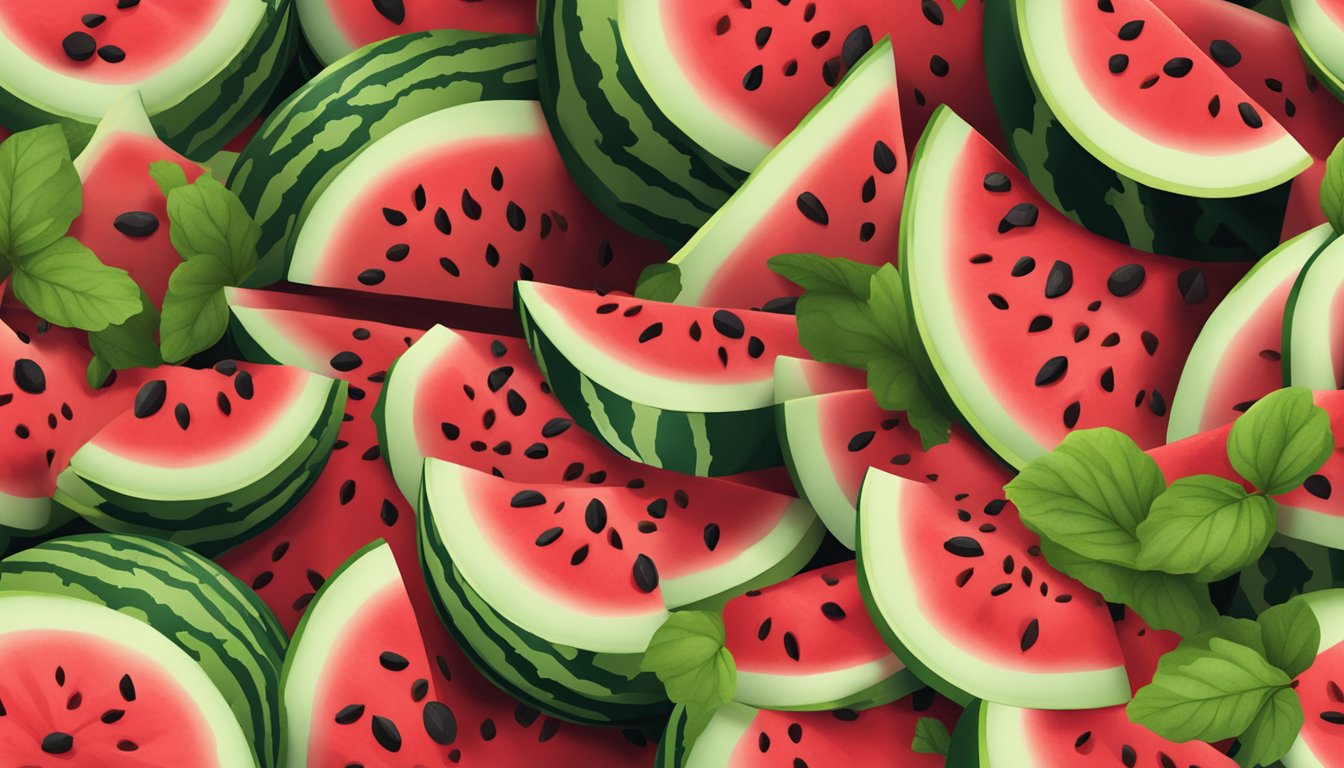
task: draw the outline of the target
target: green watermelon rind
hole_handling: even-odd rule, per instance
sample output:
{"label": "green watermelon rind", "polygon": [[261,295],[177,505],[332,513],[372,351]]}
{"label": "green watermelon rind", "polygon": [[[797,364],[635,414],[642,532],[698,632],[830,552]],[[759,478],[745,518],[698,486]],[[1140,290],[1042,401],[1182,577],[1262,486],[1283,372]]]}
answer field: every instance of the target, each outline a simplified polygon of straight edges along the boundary
{"label": "green watermelon rind", "polygon": [[[211,555],[218,554],[268,528],[300,501],[318,477],[329,458],[342,422],[347,383],[330,380],[319,381],[326,389],[319,406],[312,411],[317,419],[304,429],[291,450],[281,461],[264,469],[264,474],[237,475],[235,487],[205,498],[193,494],[154,498],[157,483],[145,483],[142,489],[134,486],[135,465],[128,461],[120,463],[112,474],[122,486],[116,490],[83,475],[78,465],[81,450],[71,459],[71,465],[58,476],[54,503],[72,511],[104,530],[157,536]],[[113,454],[103,451],[103,464],[117,459]]]}
{"label": "green watermelon rind", "polygon": [[[189,93],[183,93],[177,102],[154,113],[151,118],[158,133],[166,144],[191,159],[201,161],[213,156],[261,112],[293,53],[296,27],[291,9],[291,0],[257,0],[265,5],[262,14],[251,36],[230,61],[208,81]],[[0,84],[0,120],[11,130],[21,130],[59,121],[78,133],[91,132],[99,116],[82,119],[50,111],[15,94]]]}
{"label": "green watermelon rind", "polygon": [[1060,122],[1028,74],[1019,39],[1017,8],[1020,0],[992,0],[986,4],[985,23],[986,70],[995,108],[1008,140],[1014,163],[1054,208],[1098,234],[1144,251],[1207,261],[1252,261],[1277,246],[1290,190],[1290,179],[1261,192],[1216,199],[1157,189],[1120,174],[1100,161]]}
{"label": "green watermelon rind", "polygon": [[1344,286],[1344,242],[1335,237],[1321,247],[1303,266],[1288,298],[1283,323],[1282,363],[1285,386],[1296,386],[1316,390],[1340,389],[1342,384],[1334,366],[1342,344],[1333,320],[1334,308]]}
{"label": "green watermelon rind", "polygon": [[539,39],[538,74],[542,103],[561,155],[576,183],[608,218],[632,232],[675,247],[691,238],[745,178],[745,173],[709,155],[662,113],[641,81],[622,40],[616,0],[541,0],[538,4]]}
{"label": "green watermelon rind", "polygon": [[1344,37],[1341,33],[1340,26],[1323,6],[1322,0],[1283,0],[1282,7],[1288,23],[1297,39],[1303,58],[1314,75],[1339,98],[1344,99]]}
{"label": "green watermelon rind", "polygon": [[253,288],[283,280],[294,238],[307,212],[336,174],[366,147],[400,125],[427,114],[459,104],[488,99],[537,99],[534,38],[521,35],[501,35],[451,30],[440,30],[402,35],[368,45],[339,60],[288,98],[265,122],[241,154],[228,183],[260,225],[262,234],[258,247],[262,264],[246,283]]}
{"label": "green watermelon rind", "polygon": [[103,605],[150,625],[195,659],[229,702],[263,767],[278,768],[283,747],[282,717],[278,699],[280,674],[288,641],[278,621],[256,595],[236,578],[187,549],[142,537],[111,534],[79,534],[49,541],[0,560],[0,594],[14,591],[58,595]]}

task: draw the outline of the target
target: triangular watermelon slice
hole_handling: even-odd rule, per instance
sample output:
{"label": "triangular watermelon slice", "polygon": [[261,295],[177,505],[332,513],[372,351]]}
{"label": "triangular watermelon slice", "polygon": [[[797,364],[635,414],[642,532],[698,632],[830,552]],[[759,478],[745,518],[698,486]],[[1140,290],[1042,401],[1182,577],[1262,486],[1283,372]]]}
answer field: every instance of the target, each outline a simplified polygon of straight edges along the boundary
{"label": "triangular watermelon slice", "polygon": [[1339,755],[1344,754],[1344,733],[1339,724],[1344,718],[1344,695],[1341,690],[1344,679],[1340,669],[1344,664],[1344,589],[1331,589],[1308,594],[1303,597],[1321,626],[1321,636],[1316,657],[1312,665],[1294,681],[1294,689],[1300,698],[1305,715],[1305,722],[1294,744],[1282,758],[1282,764],[1288,768],[1336,768],[1341,764]]}
{"label": "triangular watermelon slice", "polygon": [[1197,263],[1147,254],[1094,235],[1055,211],[992,145],[946,108],[934,118],[917,152],[902,227],[901,261],[920,335],[945,388],[969,426],[1010,464],[1018,467],[1051,449],[1071,430],[1109,425],[1146,447],[1163,443],[1176,384],[1202,322],[1246,268],[1238,265]]}

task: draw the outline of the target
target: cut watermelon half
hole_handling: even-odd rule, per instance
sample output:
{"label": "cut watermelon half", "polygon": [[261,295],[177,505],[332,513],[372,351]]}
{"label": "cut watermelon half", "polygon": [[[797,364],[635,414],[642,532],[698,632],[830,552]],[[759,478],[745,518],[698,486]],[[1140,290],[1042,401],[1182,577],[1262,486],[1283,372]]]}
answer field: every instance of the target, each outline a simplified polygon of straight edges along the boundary
{"label": "cut watermelon half", "polygon": [[865,370],[832,364],[822,363],[806,358],[799,358],[782,355],[775,359],[774,378],[776,403],[782,403],[794,399],[835,392],[866,389],[867,375]]}
{"label": "cut watermelon half", "polygon": [[867,475],[860,499],[857,550],[861,583],[873,620],[903,661],[926,681],[960,703],[979,698],[1015,706],[1048,709],[1088,709],[1120,704],[1131,698],[1124,661],[1107,607],[1100,596],[1050,566],[1040,554],[1038,538],[1020,523],[1015,508],[1002,497],[1002,486],[1011,476],[1004,471],[945,476],[936,484],[923,484],[873,469]]}
{"label": "cut watermelon half", "polygon": [[800,288],[768,269],[767,261],[778,254],[805,252],[879,265],[894,259],[898,246],[898,226],[906,181],[907,163],[897,95],[896,64],[889,39],[881,41],[762,163],[744,184],[670,261],[678,267],[681,291],[676,300],[682,304],[758,308],[801,292]]}
{"label": "cut watermelon half", "polygon": [[1283,322],[1282,368],[1284,384],[1316,390],[1328,390],[1344,388],[1344,340],[1339,337],[1344,330],[1344,244],[1336,238],[1316,252],[1302,269],[1287,300]]}
{"label": "cut watermelon half", "polygon": [[1120,430],[1145,447],[1162,443],[1167,433],[1168,407],[1202,322],[1245,269],[1244,265],[1204,264],[1150,255],[1095,236],[1054,210],[993,146],[950,110],[943,110],[932,122],[917,152],[902,227],[901,263],[921,337],[945,388],[970,428],[1016,468],[1054,448],[1070,430],[1105,426]]}
{"label": "cut watermelon half", "polygon": [[1334,589],[1307,594],[1303,598],[1317,618],[1321,631],[1321,637],[1316,658],[1311,667],[1298,677],[1294,685],[1305,713],[1305,723],[1294,744],[1280,760],[1286,768],[1333,768],[1340,765],[1340,755],[1344,753],[1344,731],[1339,722],[1344,719],[1344,696],[1340,693],[1344,680],[1339,670],[1344,661],[1344,590]]}
{"label": "cut watermelon half", "polygon": [[512,306],[514,281],[531,280],[602,290],[631,290],[643,266],[667,258],[663,248],[618,229],[593,208],[571,183],[536,102],[503,100],[475,102],[445,109],[406,123],[367,147],[337,174],[311,206],[298,231],[287,279],[300,284],[503,308]]}
{"label": "cut watermelon half", "polygon": [[943,756],[913,752],[916,725],[921,718],[935,718],[951,731],[960,713],[959,707],[926,689],[896,702],[865,710],[839,709],[828,712],[794,712],[759,709],[733,702],[717,710],[706,729],[693,739],[687,739],[685,708],[680,706],[674,711],[660,749],[657,768],[844,768],[851,766],[894,765],[903,768],[939,768],[945,764]]}
{"label": "cut watermelon half", "polygon": [[[592,487],[522,483],[429,458],[419,504],[422,558],[432,592],[446,624],[509,692],[541,709],[570,719],[594,722],[636,722],[655,716],[667,706],[660,683],[637,668],[650,639],[672,609],[693,606],[774,582],[797,571],[818,548],[824,530],[805,502],[727,482],[703,480],[666,498],[648,487]],[[720,510],[734,510],[731,517],[721,517]]]}
{"label": "cut watermelon half", "polygon": [[1167,430],[1167,441],[1172,442],[1226,424],[1260,398],[1283,386],[1284,370],[1281,362],[1285,335],[1285,309],[1302,270],[1334,234],[1329,225],[1322,225],[1287,242],[1259,263],[1230,291],[1208,318],[1192,346],[1171,405],[1171,418]]}
{"label": "cut watermelon half", "polygon": [[202,0],[188,7],[170,3],[129,3],[116,0],[52,0],[38,9],[7,4],[0,8],[0,121],[15,130],[57,121],[95,125],[122,94],[138,91],[161,136],[175,149],[197,159],[210,156],[259,113],[283,71],[291,51],[290,0]]}
{"label": "cut watermelon half", "polygon": [[1335,0],[1284,0],[1283,7],[1303,55],[1312,70],[1333,93],[1344,99],[1344,11],[1344,5]]}
{"label": "cut watermelon half", "polygon": [[379,0],[371,3],[364,0],[294,0],[304,38],[323,65],[330,64],[364,45],[399,35],[429,30],[456,29],[509,34],[536,34],[536,0],[475,0],[447,3],[430,0]]}
{"label": "cut watermelon half", "polygon": [[523,282],[516,287],[527,341],[556,396],[577,422],[626,457],[651,465],[696,475],[727,475],[781,464],[773,421],[773,364],[778,355],[807,356],[798,341],[795,317],[771,313],[682,306]]}
{"label": "cut watermelon half", "polygon": [[924,687],[888,648],[869,618],[861,595],[854,560],[799,574],[777,584],[736,597],[726,603],[723,613],[727,648],[733,655],[737,679],[733,700],[747,705],[777,710],[802,710],[865,709],[894,701]]}

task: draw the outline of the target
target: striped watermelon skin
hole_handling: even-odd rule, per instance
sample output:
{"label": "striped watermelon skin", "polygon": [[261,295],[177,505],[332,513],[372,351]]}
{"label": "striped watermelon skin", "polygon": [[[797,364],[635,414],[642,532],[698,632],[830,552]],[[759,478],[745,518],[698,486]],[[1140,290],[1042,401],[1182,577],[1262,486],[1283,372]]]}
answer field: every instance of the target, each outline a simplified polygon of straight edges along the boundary
{"label": "striped watermelon skin", "polygon": [[276,618],[252,591],[218,566],[182,547],[144,537],[113,534],[86,534],[55,539],[0,560],[0,590],[61,595],[104,605],[149,624],[195,658],[226,698],[253,743],[261,768],[277,768],[282,746],[279,683],[288,641]]}
{"label": "striped watermelon skin", "polygon": [[745,179],[745,173],[709,155],[664,116],[640,82],[616,30],[616,0],[538,0],[538,76],[544,110],[557,145],[573,178],[600,210],[618,224],[638,234],[675,246],[685,243]]}
{"label": "striped watermelon skin", "polygon": [[262,228],[259,244],[260,266],[249,280],[251,286],[264,286],[283,279],[295,235],[306,212],[335,176],[363,149],[397,127],[427,114],[459,104],[492,99],[536,99],[535,42],[532,37],[443,30],[397,36],[365,47],[328,67],[321,75],[298,90],[268,118],[237,160],[228,184]]}

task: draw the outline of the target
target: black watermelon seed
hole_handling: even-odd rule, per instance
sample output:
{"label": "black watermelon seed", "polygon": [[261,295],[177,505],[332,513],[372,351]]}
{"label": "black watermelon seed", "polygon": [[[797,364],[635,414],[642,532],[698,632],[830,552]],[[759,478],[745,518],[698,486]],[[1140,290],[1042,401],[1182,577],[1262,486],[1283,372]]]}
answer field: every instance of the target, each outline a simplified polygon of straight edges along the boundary
{"label": "black watermelon seed", "polygon": [[409,665],[409,660],[397,653],[390,651],[383,651],[379,657],[379,662],[382,667],[390,671],[404,671]]}
{"label": "black watermelon seed", "polygon": [[1075,739],[1075,749],[1081,748],[1091,737],[1091,731],[1085,731]]}
{"label": "black watermelon seed", "polygon": [[115,219],[113,225],[116,230],[129,237],[136,238],[148,237],[156,232],[160,223],[158,219],[153,213],[145,211],[130,211],[119,214]]}
{"label": "black watermelon seed", "polygon": [[1161,768],[1177,768],[1177,765],[1173,759],[1165,753],[1159,752],[1158,757]]}
{"label": "black watermelon seed", "polygon": [[325,578],[318,572],[312,569],[308,569],[305,575],[308,582],[314,590],[320,589],[325,582]]}
{"label": "black watermelon seed", "polygon": [[77,31],[69,34],[62,41],[62,47],[67,57],[75,61],[87,61],[93,56],[97,47],[95,39],[87,33],[82,31]]}
{"label": "black watermelon seed", "polygon": [[391,245],[385,252],[385,257],[387,261],[397,263],[405,260],[409,256],[410,250],[409,244],[403,243]]}
{"label": "black watermelon seed", "polygon": [[133,702],[136,698],[136,692],[133,680],[128,673],[120,679],[118,686],[119,692],[122,698],[128,702]]}
{"label": "black watermelon seed", "polygon": [[842,44],[841,53],[842,63],[846,69],[852,69],[858,62],[873,46],[873,39],[871,31],[867,25],[861,25],[852,30],[846,37]]}
{"label": "black watermelon seed", "polygon": [[1000,583],[992,587],[989,594],[993,597],[1001,596],[1011,590],[1013,584],[1009,583]]}
{"label": "black watermelon seed", "polygon": [[442,745],[451,745],[457,738],[457,723],[454,715],[449,707],[438,701],[429,701],[424,707],[422,713],[422,722],[428,736],[436,743]]}
{"label": "black watermelon seed", "polygon": [[453,441],[457,440],[460,436],[460,428],[456,425],[449,422],[441,422],[441,431],[448,440]]}
{"label": "black watermelon seed", "polygon": [[657,588],[659,579],[655,564],[647,555],[639,554],[636,559],[632,568],[633,577],[635,584],[640,591],[646,593],[651,593]]}
{"label": "black watermelon seed", "polygon": [[407,216],[401,210],[385,207],[382,210],[383,217],[387,223],[393,226],[404,226],[407,222]]}
{"label": "black watermelon seed", "polygon": [[399,517],[399,512],[393,502],[385,498],[381,504],[379,516],[384,525],[389,526],[395,525]]}
{"label": "black watermelon seed", "polygon": [[813,35],[810,42],[814,48],[819,49],[823,48],[830,40],[831,34],[829,30],[823,30]]}
{"label": "black watermelon seed", "polygon": [[688,330],[690,338],[695,341],[700,341],[702,337],[702,331],[698,321],[693,321]]}
{"label": "black watermelon seed", "polygon": [[427,204],[427,198],[426,191],[422,185],[417,185],[412,194],[412,199],[413,205],[417,211],[423,211]]}
{"label": "black watermelon seed", "polygon": [[1149,407],[1152,412],[1159,417],[1165,415],[1167,410],[1164,397],[1158,389],[1152,389],[1149,399]]}
{"label": "black watermelon seed", "polygon": [[1048,276],[1044,294],[1047,299],[1057,298],[1067,294],[1073,285],[1073,272],[1070,264],[1063,261],[1056,261],[1052,267]]}
{"label": "black watermelon seed", "polygon": [[1097,5],[1099,10],[1105,13],[1114,13],[1114,9],[1112,0],[1098,0]]}
{"label": "black watermelon seed", "polygon": [[563,533],[563,529],[559,527],[553,527],[542,532],[535,540],[535,545],[541,547],[548,546],[560,538]]}
{"label": "black watermelon seed", "polygon": [[100,721],[105,724],[113,724],[121,720],[125,714],[125,710],[115,709],[109,709],[100,716]]}
{"label": "black watermelon seed", "polygon": [[949,72],[950,66],[946,59],[936,54],[931,57],[929,67],[933,75],[937,77],[945,77]]}
{"label": "black watermelon seed", "polygon": [[585,521],[588,528],[594,533],[600,533],[606,528],[608,517],[606,508],[601,500],[594,498],[588,504],[585,511]]}
{"label": "black watermelon seed", "polygon": [[714,523],[709,523],[704,527],[703,534],[703,538],[706,548],[710,551],[714,551],[719,543],[721,535],[720,527]]}
{"label": "black watermelon seed", "polygon": [[1108,367],[1102,374],[1100,378],[1100,384],[1104,391],[1109,392],[1113,392],[1115,387],[1114,374],[1113,368]]}
{"label": "black watermelon seed", "polygon": [[860,227],[860,232],[859,237],[861,242],[868,242],[872,240],[876,232],[876,224],[873,222],[864,222]]}
{"label": "black watermelon seed", "polygon": [[514,718],[518,725],[524,728],[530,728],[540,716],[541,713],[531,707],[520,703],[515,708]]}
{"label": "black watermelon seed", "polygon": [[680,509],[686,509],[689,504],[689,496],[685,490],[678,489],[673,492],[673,501]]}
{"label": "black watermelon seed", "polygon": [[1220,97],[1216,95],[1211,98],[1211,99],[1208,105],[1208,110],[1211,116],[1216,117],[1219,115],[1221,106]]}
{"label": "black watermelon seed", "polygon": [[1032,619],[1023,632],[1020,641],[1020,649],[1025,652],[1033,647],[1039,638],[1039,623],[1037,619]]}
{"label": "black watermelon seed", "polygon": [[745,90],[750,91],[755,91],[761,87],[763,80],[763,67],[760,65],[756,65],[747,72],[742,79],[742,83]]}
{"label": "black watermelon seed", "polygon": [[660,336],[663,331],[663,324],[660,322],[656,322],[645,328],[640,334],[638,338],[638,343],[646,343]]}
{"label": "black watermelon seed", "polygon": [[1007,175],[1000,172],[991,172],[984,177],[983,185],[986,190],[992,192],[1001,193],[1010,191],[1012,187],[1011,179]]}
{"label": "black watermelon seed", "polygon": [[526,410],[527,404],[524,398],[514,390],[510,389],[506,395],[506,403],[511,414],[515,416],[521,416]]}
{"label": "black watermelon seed", "polygon": [[468,190],[464,189],[462,193],[461,202],[461,206],[464,213],[470,220],[479,220],[482,216],[482,207],[474,198]]}
{"label": "black watermelon seed", "polygon": [[1137,754],[1131,745],[1126,744],[1122,746],[1121,753],[1122,763],[1128,768],[1134,768],[1137,762]]}
{"label": "black watermelon seed", "polygon": [[741,339],[745,332],[745,327],[741,318],[733,312],[724,309],[720,309],[715,312],[712,318],[714,328],[722,335],[731,339]]}
{"label": "black watermelon seed", "polygon": [[1004,297],[996,293],[990,293],[987,298],[995,308],[1001,310],[1005,310],[1009,309],[1009,303]]}
{"label": "black watermelon seed", "polygon": [[1063,422],[1067,429],[1073,429],[1076,425],[1080,417],[1081,404],[1076,401],[1066,407],[1063,416]]}
{"label": "black watermelon seed", "polygon": [[1156,75],[1153,75],[1142,82],[1139,87],[1141,89],[1148,89],[1156,85],[1159,81],[1160,77]]}
{"label": "black watermelon seed", "polygon": [[16,360],[14,365],[13,376],[15,384],[22,391],[29,394],[40,394],[44,392],[46,387],[45,373],[39,364],[30,359],[23,358]]}
{"label": "black watermelon seed", "polygon": [[585,544],[581,546],[572,554],[570,562],[571,566],[577,566],[586,560],[589,552],[589,544]]}
{"label": "black watermelon seed", "polygon": [[44,753],[53,754],[64,754],[69,752],[74,746],[74,737],[69,734],[57,731],[47,734],[43,739],[41,743],[41,748]]}
{"label": "black watermelon seed", "polygon": [[514,373],[514,368],[511,366],[502,366],[494,369],[488,374],[487,381],[487,385],[491,392],[497,392],[504,387]]}
{"label": "black watermelon seed", "polygon": [[1117,346],[1120,341],[1119,333],[1112,333],[1107,335],[1101,342],[1101,346],[1107,348]]}
{"label": "black watermelon seed", "polygon": [[[768,43],[773,31],[770,26],[763,26],[758,29],[755,34],[755,42],[758,49],[763,49]],[[729,18],[725,16],[721,18],[719,28],[726,31],[728,25],[724,22],[729,22]],[[723,34],[723,31],[718,34]]]}
{"label": "black watermelon seed", "polygon": [[772,627],[772,618],[767,618],[762,621],[758,628],[757,635],[759,641],[765,641],[770,634]]}
{"label": "black watermelon seed", "polygon": [[1306,491],[1312,495],[1323,500],[1329,500],[1332,490],[1332,485],[1329,478],[1320,474],[1316,474],[1309,477],[1304,481],[1303,486]]}
{"label": "black watermelon seed", "polygon": [[1124,54],[1115,54],[1110,57],[1108,63],[1109,71],[1113,74],[1121,74],[1127,69],[1129,62],[1129,57]]}
{"label": "black watermelon seed", "polygon": [[643,308],[643,304],[637,304],[626,309],[622,314],[625,317],[633,317],[639,314]]}
{"label": "black watermelon seed", "polygon": [[490,741],[496,737],[497,733],[497,729],[495,724],[492,719],[487,718],[480,725],[479,731],[483,740]]}
{"label": "black watermelon seed", "polygon": [[121,47],[113,45],[106,45],[98,48],[96,52],[100,59],[108,63],[119,63],[125,60],[126,56],[125,52]]}
{"label": "black watermelon seed", "polygon": [[923,0],[922,5],[922,12],[925,18],[931,23],[939,26],[943,25],[945,20],[944,13],[942,9],[935,0]]}
{"label": "black watermelon seed", "polygon": [[790,739],[793,743],[797,744],[801,742],[803,736],[803,732],[801,724],[795,722],[790,724],[788,727],[787,732]]}
{"label": "black watermelon seed", "polygon": [[357,280],[362,284],[368,286],[375,286],[383,282],[386,276],[384,271],[376,268],[371,268],[363,271],[357,276]]}
{"label": "black watermelon seed", "polygon": [[91,29],[99,26],[105,22],[107,17],[101,14],[86,14],[81,17],[81,23],[86,27]]}
{"label": "black watermelon seed", "polygon": [[877,191],[876,184],[876,180],[874,176],[868,176],[863,185],[861,195],[863,203],[869,203],[875,199]]}
{"label": "black watermelon seed", "polygon": [[796,59],[789,59],[785,64],[783,68],[783,74],[787,77],[791,77],[797,74],[798,68],[798,64]]}
{"label": "black watermelon seed", "polygon": [[453,260],[447,257],[440,257],[439,264],[443,271],[454,277],[459,277],[461,273],[459,268]]}
{"label": "black watermelon seed", "polygon": [[1044,332],[1052,327],[1053,321],[1049,316],[1039,315],[1032,319],[1029,325],[1029,332],[1034,333]]}
{"label": "black watermelon seed", "polygon": [[1177,284],[1184,301],[1188,305],[1198,304],[1208,299],[1208,285],[1204,272],[1198,268],[1193,268],[1183,271],[1178,277]]}
{"label": "black watermelon seed", "polygon": [[1074,328],[1074,339],[1075,343],[1080,343],[1090,336],[1090,328],[1084,324],[1080,324]]}
{"label": "black watermelon seed", "polygon": [[1344,712],[1336,711],[1325,711],[1320,714],[1320,718],[1324,721],[1333,724],[1340,725],[1344,725]]}
{"label": "black watermelon seed", "polygon": [[876,168],[883,174],[891,174],[896,170],[898,162],[895,154],[889,145],[885,141],[879,140],[874,144],[873,157],[873,161]]}
{"label": "black watermelon seed", "polygon": [[510,227],[515,231],[520,232],[524,230],[526,226],[526,215],[522,208],[515,203],[511,201],[507,204],[506,213],[506,219]]}
{"label": "black watermelon seed", "polygon": [[15,435],[21,439],[27,439],[31,434],[29,429],[26,425],[20,424],[15,427]]}
{"label": "black watermelon seed", "polygon": [[510,506],[514,508],[526,508],[544,505],[546,502],[544,495],[537,491],[533,490],[525,490],[515,493],[510,502]]}
{"label": "black watermelon seed", "polygon": [[1144,27],[1144,21],[1140,20],[1133,20],[1122,25],[1118,32],[1118,39],[1126,41],[1131,41],[1137,39],[1141,33]]}
{"label": "black watermelon seed", "polygon": [[1060,380],[1066,374],[1068,367],[1068,359],[1063,356],[1057,356],[1049,359],[1042,365],[1035,377],[1035,386],[1040,387],[1048,386]]}
{"label": "black watermelon seed", "polygon": [[540,434],[545,438],[553,438],[558,436],[566,431],[572,426],[572,422],[568,419],[560,417],[556,417],[549,420],[543,427]]}
{"label": "black watermelon seed", "polygon": [[767,733],[763,731],[761,731],[758,736],[758,750],[763,753],[769,752],[770,744],[770,739]]}
{"label": "black watermelon seed", "polygon": [[[547,718],[539,729],[538,738],[538,743],[544,743],[554,737],[558,732],[561,724],[558,720]],[[629,741],[636,741],[628,736],[629,731],[623,730],[622,733]],[[450,760],[452,755],[450,752]],[[645,746],[641,744],[638,746]]]}
{"label": "black watermelon seed", "polygon": [[361,718],[365,711],[365,706],[360,704],[351,704],[344,707],[336,713],[334,720],[337,724],[348,725],[356,722]]}
{"label": "black watermelon seed", "polygon": [[1145,350],[1150,356],[1154,356],[1159,346],[1159,340],[1157,336],[1148,331],[1143,331],[1141,335],[1141,340]]}
{"label": "black watermelon seed", "polygon": [[142,385],[134,400],[133,413],[136,418],[147,418],[158,412],[166,402],[167,387],[166,380],[152,380]]}
{"label": "black watermelon seed", "polygon": [[1242,56],[1241,52],[1230,42],[1222,39],[1216,39],[1210,45],[1209,50],[1212,58],[1222,67],[1232,67],[1240,63]]}
{"label": "black watermelon seed", "polygon": [[268,585],[273,581],[274,575],[272,571],[263,571],[252,581],[251,588],[255,591],[262,589]]}
{"label": "black watermelon seed", "polygon": [[810,191],[806,191],[798,195],[796,203],[799,210],[807,219],[824,226],[829,224],[829,217],[826,209],[818,197]]}
{"label": "black watermelon seed", "polygon": [[606,267],[610,265],[614,259],[614,251],[609,241],[605,237],[599,245],[598,256],[598,262],[600,267]]}
{"label": "black watermelon seed", "polygon": [[646,510],[649,515],[656,519],[661,519],[666,517],[668,505],[666,499],[655,499],[655,500],[646,506]]}
{"label": "black watermelon seed", "polygon": [[394,753],[400,751],[402,744],[402,738],[397,727],[393,721],[382,716],[374,715],[371,721],[371,731],[378,744],[388,751]]}
{"label": "black watermelon seed", "polygon": [[1253,129],[1260,129],[1263,125],[1263,120],[1254,106],[1248,102],[1242,102],[1238,104],[1238,111],[1244,123],[1249,127]]}
{"label": "black watermelon seed", "polygon": [[761,309],[766,312],[780,314],[792,315],[796,314],[797,297],[790,296],[786,297],[780,297],[769,301],[764,304]]}
{"label": "black watermelon seed", "polygon": [[1189,74],[1193,67],[1193,62],[1190,58],[1184,57],[1174,57],[1166,62],[1163,67],[1163,73],[1174,78],[1180,78]]}
{"label": "black watermelon seed", "polygon": [[1283,83],[1275,78],[1267,78],[1265,81],[1265,85],[1272,91],[1278,93],[1283,91]]}
{"label": "black watermelon seed", "polygon": [[790,632],[785,632],[782,639],[783,646],[786,653],[789,657],[795,661],[800,661],[800,648],[796,637]]}
{"label": "black watermelon seed", "polygon": [[405,19],[405,8],[403,0],[373,0],[373,6],[378,13],[390,22],[394,24],[399,25],[403,23]]}
{"label": "black watermelon seed", "polygon": [[763,341],[755,335],[749,338],[747,351],[750,357],[754,359],[758,359],[765,353],[765,346]]}
{"label": "black watermelon seed", "polygon": [[351,351],[340,351],[330,359],[329,364],[334,370],[342,372],[350,372],[360,367],[363,362],[359,355]]}
{"label": "black watermelon seed", "polygon": [[1027,275],[1034,271],[1036,264],[1035,260],[1029,256],[1020,257],[1011,270],[1012,277],[1022,277]]}
{"label": "black watermelon seed", "polygon": [[1036,225],[1039,215],[1039,209],[1032,203],[1021,203],[1016,205],[1003,217],[998,226],[998,231],[1001,235],[1019,227],[1030,227]]}
{"label": "black watermelon seed", "polygon": [[452,230],[451,221],[446,211],[441,207],[436,210],[434,217],[434,223],[436,228],[444,235],[450,235]]}
{"label": "black watermelon seed", "polygon": [[1130,264],[1119,267],[1111,273],[1107,281],[1108,292],[1117,297],[1125,297],[1131,295],[1141,287],[1146,276],[1146,272],[1143,266],[1138,264]]}
{"label": "black watermelon seed", "polygon": [[1285,98],[1285,114],[1290,118],[1295,117],[1296,111],[1296,104],[1290,99]]}
{"label": "black watermelon seed", "polygon": [[875,431],[866,431],[857,434],[850,440],[847,446],[849,452],[854,452],[861,451],[868,447],[875,437]]}
{"label": "black watermelon seed", "polygon": [[189,428],[190,422],[190,412],[188,406],[184,403],[176,403],[174,410],[174,418],[180,428],[185,431]]}
{"label": "black watermelon seed", "polygon": [[972,256],[969,260],[970,264],[978,265],[992,263],[993,257],[989,254],[982,253]]}
{"label": "black watermelon seed", "polygon": [[414,702],[422,701],[428,694],[429,685],[428,680],[422,678],[418,678],[411,684],[411,697]]}
{"label": "black watermelon seed", "polygon": [[828,601],[821,605],[821,611],[823,615],[832,620],[841,620],[845,618],[846,614],[843,608],[837,603]]}
{"label": "black watermelon seed", "polygon": [[981,546],[975,539],[963,536],[957,536],[946,541],[943,546],[946,551],[958,557],[979,557],[985,555]]}

